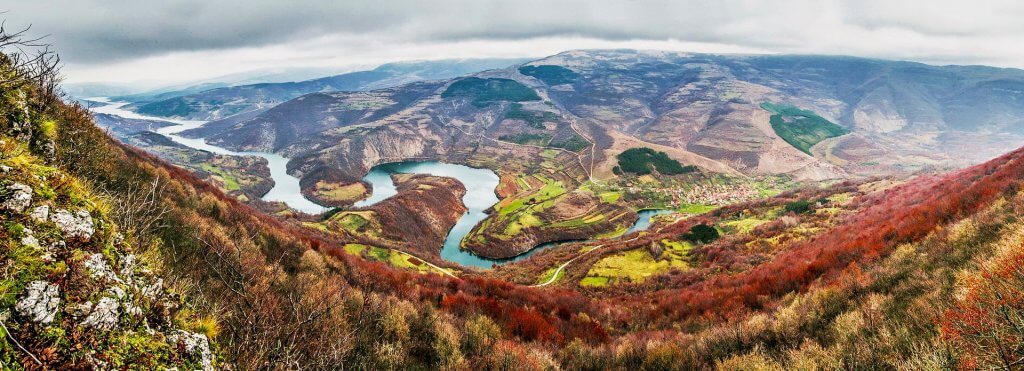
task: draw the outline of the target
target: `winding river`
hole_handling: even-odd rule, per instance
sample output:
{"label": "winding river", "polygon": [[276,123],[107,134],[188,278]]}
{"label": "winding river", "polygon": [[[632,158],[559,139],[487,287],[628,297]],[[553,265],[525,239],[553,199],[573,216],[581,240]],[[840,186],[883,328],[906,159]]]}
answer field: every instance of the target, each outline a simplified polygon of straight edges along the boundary
{"label": "winding river", "polygon": [[126,118],[159,121],[175,124],[157,129],[156,132],[168,137],[173,141],[188,147],[217,154],[237,156],[256,156],[266,159],[274,182],[273,188],[260,199],[270,202],[282,202],[296,210],[312,214],[318,214],[324,212],[326,208],[307,199],[301,193],[299,179],[287,173],[287,165],[288,159],[275,153],[242,151],[238,152],[209,144],[203,139],[186,138],[177,134],[184,131],[202,126],[206,121],[172,119],[142,115],[123,108],[128,102],[112,102],[105,98],[90,98],[89,100],[108,104],[103,106],[91,108],[93,112],[109,114]]}
{"label": "winding river", "polygon": [[[485,212],[499,201],[495,193],[500,178],[491,170],[472,168],[467,166],[433,161],[420,162],[401,162],[381,164],[373,167],[363,179],[372,186],[372,193],[369,197],[354,204],[354,208],[369,206],[398,194],[391,175],[396,173],[427,174],[454,178],[463,184],[467,191],[462,200],[468,210],[456,223],[447,236],[440,255],[443,259],[467,266],[486,268],[527,258],[534,253],[560,243],[556,242],[543,244],[513,258],[505,259],[492,259],[481,257],[460,248],[461,242],[474,226],[489,215]],[[123,108],[128,102],[112,102],[105,98],[90,98],[89,100],[107,104],[103,106],[91,108],[92,112],[109,114],[126,118],[167,122],[175,125],[158,128],[157,132],[184,146],[217,154],[237,156],[257,156],[267,160],[275,186],[261,198],[265,201],[282,202],[294,209],[311,214],[323,213],[326,208],[309,200],[302,195],[298,178],[287,173],[287,158],[274,153],[261,152],[233,151],[207,143],[204,139],[188,138],[178,135],[184,131],[202,126],[206,121],[172,119],[142,115]],[[640,210],[638,220],[627,232],[632,232],[649,228],[652,217],[671,211],[665,210]]]}
{"label": "winding river", "polygon": [[[492,259],[479,256],[461,248],[461,242],[476,224],[488,217],[486,211],[499,201],[495,193],[500,178],[491,170],[473,168],[461,165],[430,161],[425,162],[404,162],[386,163],[373,167],[362,180],[373,186],[371,196],[354,204],[353,207],[363,207],[372,205],[398,193],[391,174],[428,174],[454,178],[463,184],[467,191],[463,198],[463,202],[468,210],[464,216],[459,219],[446,238],[441,253],[443,259],[468,266],[486,268],[524,259],[537,252],[556,245],[561,242],[544,243],[516,257],[505,259]],[[638,210],[638,219],[627,233],[646,229],[650,226],[652,216],[671,212],[671,210],[652,210]]]}

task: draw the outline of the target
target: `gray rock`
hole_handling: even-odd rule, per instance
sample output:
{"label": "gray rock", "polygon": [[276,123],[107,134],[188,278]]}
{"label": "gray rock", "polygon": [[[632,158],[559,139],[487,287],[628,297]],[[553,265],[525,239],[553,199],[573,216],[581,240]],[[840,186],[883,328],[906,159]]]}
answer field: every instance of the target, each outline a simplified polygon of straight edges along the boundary
{"label": "gray rock", "polygon": [[210,351],[208,339],[204,334],[193,333],[182,330],[177,330],[168,336],[168,340],[173,344],[177,344],[183,346],[186,351],[191,355],[200,357],[203,370],[213,370],[212,362],[213,358],[212,352]]}
{"label": "gray rock", "polygon": [[94,304],[90,301],[86,301],[86,302],[68,306],[68,308],[66,308],[66,312],[71,315],[77,317],[81,317],[86,315],[90,313]]}
{"label": "gray rock", "polygon": [[139,293],[145,298],[151,300],[156,300],[163,292],[163,281],[161,278],[157,278],[152,284],[148,285],[143,285]]}
{"label": "gray rock", "polygon": [[25,296],[16,304],[15,309],[22,315],[35,322],[46,323],[52,322],[57,311],[60,301],[58,285],[44,281],[33,281],[27,286]]}
{"label": "gray rock", "polygon": [[49,205],[43,205],[37,207],[33,209],[29,216],[38,222],[47,222],[49,215]]}
{"label": "gray rock", "polygon": [[104,297],[95,305],[91,313],[85,319],[82,323],[82,325],[104,331],[115,329],[118,325],[119,311],[120,304],[116,299],[108,297]]}
{"label": "gray rock", "polygon": [[25,229],[26,235],[20,240],[21,244],[27,247],[37,248],[41,247],[37,238],[33,236],[31,230]]}
{"label": "gray rock", "polygon": [[0,194],[3,198],[2,202],[0,202],[0,209],[3,209],[19,213],[23,211],[31,204],[32,194],[32,188],[24,184],[18,183],[14,183],[6,187],[6,190]]}
{"label": "gray rock", "polygon": [[56,209],[50,216],[50,220],[54,222],[61,231],[64,232],[65,236],[71,238],[80,238],[84,240],[89,240],[95,231],[92,218],[90,214],[82,209],[73,214],[67,210],[61,209]]}
{"label": "gray rock", "polygon": [[[0,173],[6,173],[12,170],[13,170],[10,166],[4,165],[0,165]],[[0,143],[2,143],[1,141]]]}
{"label": "gray rock", "polygon": [[105,279],[115,281],[120,281],[113,269],[108,265],[102,253],[95,253],[83,261],[83,265],[89,270],[91,279]]}

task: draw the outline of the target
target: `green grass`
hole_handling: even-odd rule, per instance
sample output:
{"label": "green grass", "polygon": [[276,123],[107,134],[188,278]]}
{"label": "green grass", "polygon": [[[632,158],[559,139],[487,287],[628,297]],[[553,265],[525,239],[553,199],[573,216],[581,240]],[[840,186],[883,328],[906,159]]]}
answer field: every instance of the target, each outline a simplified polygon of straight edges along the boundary
{"label": "green grass", "polygon": [[205,163],[201,165],[202,170],[206,172],[216,176],[220,178],[224,184],[224,188],[229,191],[233,191],[240,190],[241,187],[237,179],[234,175],[227,171],[219,167],[209,164]]}
{"label": "green grass", "polygon": [[680,213],[697,215],[706,213],[714,210],[719,207],[714,205],[692,204],[685,204],[677,209]]}
{"label": "green grass", "polygon": [[536,283],[541,284],[549,281],[555,273],[557,271],[559,272],[552,283],[556,283],[564,277],[566,273],[565,269],[558,271],[558,267],[554,267],[549,269],[540,275]]}
{"label": "green grass", "polygon": [[609,203],[613,203],[617,201],[625,194],[621,191],[609,191],[607,192],[602,192],[597,196],[604,202]]}
{"label": "green grass", "polygon": [[610,279],[607,277],[584,277],[580,282],[580,286],[595,287],[599,287],[608,286]]}
{"label": "green grass", "polygon": [[826,139],[843,135],[850,131],[833,123],[809,110],[803,110],[792,106],[763,103],[760,107],[773,113],[769,120],[774,131],[785,141],[805,153],[811,154],[810,149],[816,144]]}
{"label": "green grass", "polygon": [[748,233],[758,226],[768,222],[768,220],[753,218],[745,218],[743,219],[729,221],[722,223],[722,227],[726,232],[739,233]]}
{"label": "green grass", "polygon": [[690,268],[690,261],[689,252],[692,247],[690,243],[683,241],[662,240],[660,243],[662,247],[661,255],[656,260],[646,248],[635,249],[608,256],[598,261],[591,267],[586,276],[579,283],[583,286],[604,286],[618,282],[642,282],[655,275],[666,273],[673,269],[685,270]]}

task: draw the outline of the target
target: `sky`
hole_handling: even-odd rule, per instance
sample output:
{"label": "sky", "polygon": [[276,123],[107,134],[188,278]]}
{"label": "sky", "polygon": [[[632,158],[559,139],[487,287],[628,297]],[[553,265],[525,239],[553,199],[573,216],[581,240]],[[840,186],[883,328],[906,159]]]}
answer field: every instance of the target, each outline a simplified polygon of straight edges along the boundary
{"label": "sky", "polygon": [[8,30],[32,26],[30,34],[46,38],[62,56],[66,83],[96,82],[140,86],[153,86],[193,82],[238,73],[306,68],[341,72],[371,68],[382,63],[406,60],[506,57],[541,57],[572,49],[623,48],[718,53],[781,53],[845,55],[917,61],[934,64],[976,64],[1024,68],[1024,2],[1009,0],[948,1],[842,0],[798,1],[703,0],[525,0],[503,1],[469,0],[356,0],[334,1],[290,0],[6,0],[0,6]]}

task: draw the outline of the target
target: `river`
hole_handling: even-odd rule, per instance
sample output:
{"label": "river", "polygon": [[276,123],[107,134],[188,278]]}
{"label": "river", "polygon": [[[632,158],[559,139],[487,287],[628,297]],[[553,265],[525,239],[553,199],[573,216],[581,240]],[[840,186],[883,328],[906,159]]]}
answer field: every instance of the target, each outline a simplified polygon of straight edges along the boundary
{"label": "river", "polygon": [[298,178],[287,173],[287,165],[288,159],[275,153],[243,151],[237,152],[209,144],[203,139],[186,138],[177,134],[184,131],[202,126],[206,121],[172,119],[142,115],[123,108],[128,102],[112,102],[105,98],[90,98],[89,100],[108,104],[103,106],[91,108],[92,112],[109,114],[131,119],[138,119],[168,122],[176,125],[159,128],[156,132],[169,138],[175,142],[191,148],[210,152],[216,154],[238,156],[256,156],[267,160],[274,186],[260,199],[270,202],[282,202],[293,209],[311,214],[318,214],[324,212],[326,208],[309,200],[302,195]]}
{"label": "river", "polygon": [[[398,173],[409,174],[428,174],[454,178],[463,184],[467,191],[463,198],[463,202],[468,209],[465,215],[459,219],[448,235],[441,250],[441,257],[446,260],[473,267],[486,268],[524,259],[537,252],[558,244],[559,242],[545,243],[515,257],[507,259],[492,259],[479,256],[461,248],[461,242],[477,224],[490,215],[485,212],[499,201],[495,193],[500,178],[491,170],[472,168],[467,166],[431,161],[424,162],[404,162],[386,163],[373,167],[362,180],[370,184],[373,188],[370,197],[355,203],[353,207],[363,207],[372,205],[398,193],[390,175]],[[650,225],[653,216],[671,212],[671,210],[642,210],[638,212],[639,219],[626,233],[647,229]]]}
{"label": "river", "polygon": [[[354,204],[354,208],[369,206],[398,194],[391,175],[396,173],[427,174],[454,178],[463,184],[467,191],[462,200],[468,210],[456,223],[448,234],[441,251],[441,258],[466,266],[485,268],[524,259],[538,251],[559,244],[555,242],[543,244],[513,258],[505,259],[492,259],[481,257],[461,248],[461,242],[476,224],[488,217],[486,211],[499,201],[495,193],[500,178],[491,170],[433,161],[420,162],[401,162],[381,164],[373,167],[363,179],[373,187],[369,197]],[[185,138],[178,133],[202,126],[206,121],[172,119],[142,115],[123,108],[128,102],[112,102],[104,98],[90,98],[90,100],[107,104],[103,106],[91,108],[92,112],[109,114],[126,118],[168,122],[175,125],[158,128],[157,132],[184,146],[217,154],[237,156],[257,156],[267,160],[274,183],[273,188],[261,198],[265,201],[282,202],[294,209],[311,214],[322,213],[326,208],[307,199],[302,195],[298,178],[287,173],[287,158],[274,153],[239,151],[233,151],[207,143],[204,139]],[[651,217],[672,211],[666,210],[641,210],[637,221],[627,232],[643,230],[650,226]]]}

